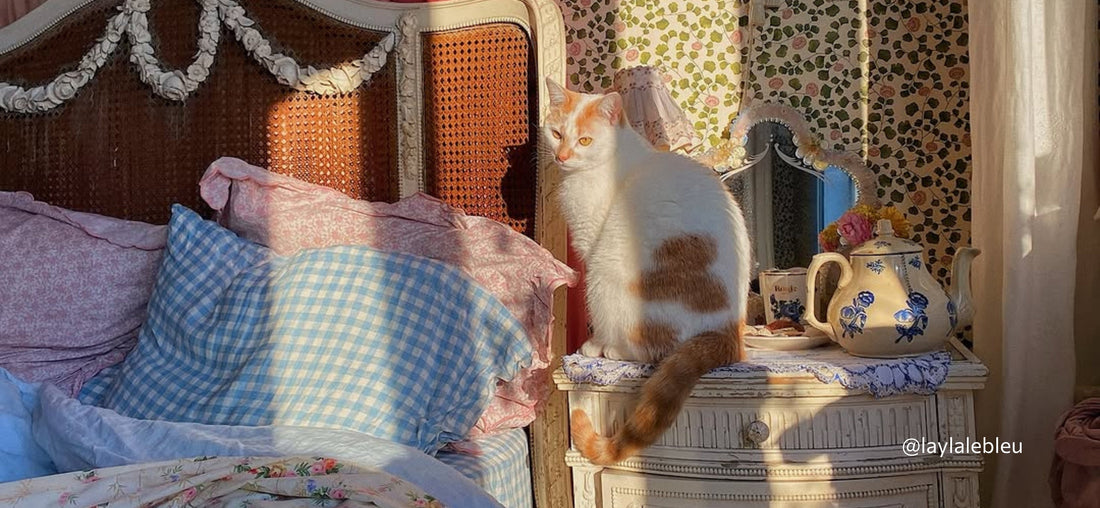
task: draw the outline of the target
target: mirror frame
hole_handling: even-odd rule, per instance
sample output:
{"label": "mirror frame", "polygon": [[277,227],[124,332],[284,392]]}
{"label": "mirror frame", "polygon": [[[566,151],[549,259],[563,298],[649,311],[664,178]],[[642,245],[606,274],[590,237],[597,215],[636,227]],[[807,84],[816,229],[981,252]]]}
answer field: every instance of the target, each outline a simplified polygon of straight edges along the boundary
{"label": "mirror frame", "polygon": [[876,208],[880,206],[874,174],[859,155],[848,151],[823,149],[821,138],[814,135],[802,113],[790,107],[780,104],[764,102],[741,110],[728,127],[728,139],[718,146],[700,155],[697,159],[721,175],[742,171],[756,163],[746,149],[751,129],[761,123],[772,122],[782,125],[791,132],[793,142],[797,148],[795,157],[803,162],[807,168],[820,172],[831,166],[840,169],[853,179],[856,195],[855,205],[865,204]]}

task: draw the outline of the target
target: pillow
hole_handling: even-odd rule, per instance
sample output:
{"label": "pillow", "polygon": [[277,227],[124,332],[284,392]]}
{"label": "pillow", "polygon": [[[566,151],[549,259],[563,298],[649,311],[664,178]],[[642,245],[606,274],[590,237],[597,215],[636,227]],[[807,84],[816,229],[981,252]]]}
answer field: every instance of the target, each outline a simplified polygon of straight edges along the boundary
{"label": "pillow", "polygon": [[0,268],[0,362],[0,366],[26,381],[40,381],[54,383],[71,395],[77,392],[86,380],[105,367],[119,362],[135,344],[165,242],[165,227],[67,210],[36,201],[25,192],[0,192],[0,251],[4,254]]}
{"label": "pillow", "polygon": [[531,364],[512,381],[500,383],[493,401],[471,433],[471,437],[525,426],[535,419],[537,403],[548,393],[553,291],[563,283],[572,285],[576,277],[573,271],[529,238],[496,221],[466,214],[432,197],[419,193],[393,204],[354,200],[335,190],[264,170],[233,158],[220,158],[209,167],[199,184],[206,204],[219,211],[221,223],[240,235],[270,247],[282,254],[291,254],[302,249],[347,244],[367,245],[378,249],[415,254],[452,264],[494,294],[524,326],[535,352]]}
{"label": "pillow", "polygon": [[433,453],[443,444],[463,438],[488,404],[497,378],[511,379],[533,354],[521,324],[491,295],[450,265],[413,255],[382,252],[360,245],[303,251],[290,257],[280,257],[176,204],[169,227],[169,241],[137,348],[125,360],[99,404],[128,417],[228,425],[293,425],[354,430]]}

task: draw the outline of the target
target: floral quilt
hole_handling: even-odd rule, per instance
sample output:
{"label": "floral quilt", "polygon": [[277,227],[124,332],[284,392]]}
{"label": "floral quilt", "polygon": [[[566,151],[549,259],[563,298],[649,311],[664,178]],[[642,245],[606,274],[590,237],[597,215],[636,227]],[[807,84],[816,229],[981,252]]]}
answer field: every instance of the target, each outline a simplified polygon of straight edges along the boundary
{"label": "floral quilt", "polygon": [[379,470],[319,457],[197,457],[155,463],[122,466],[56,475],[0,484],[0,506],[33,507],[175,507],[214,506],[226,508],[324,506],[359,507],[363,506],[437,508],[445,505],[415,485]]}

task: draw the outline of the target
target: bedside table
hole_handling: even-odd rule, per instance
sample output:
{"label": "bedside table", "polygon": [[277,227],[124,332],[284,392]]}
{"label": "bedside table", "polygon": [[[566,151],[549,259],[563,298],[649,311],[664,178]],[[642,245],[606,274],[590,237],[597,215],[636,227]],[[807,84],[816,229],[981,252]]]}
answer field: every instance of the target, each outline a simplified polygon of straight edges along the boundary
{"label": "bedside table", "polygon": [[[727,372],[717,378],[713,372],[698,383],[673,426],[653,446],[614,466],[593,466],[572,447],[565,455],[573,476],[575,508],[652,506],[685,507],[834,507],[979,508],[978,477],[984,462],[981,454],[905,455],[902,444],[909,438],[925,443],[975,440],[973,392],[984,387],[987,370],[971,352],[953,339],[949,345],[950,361],[944,381],[933,394],[903,393],[878,398],[864,390],[823,382],[811,372]],[[567,393],[569,410],[585,409],[600,435],[609,435],[621,425],[644,379],[627,377],[609,385],[572,381],[562,368],[553,373],[558,388]],[[850,361],[875,363],[884,361],[843,356]]]}

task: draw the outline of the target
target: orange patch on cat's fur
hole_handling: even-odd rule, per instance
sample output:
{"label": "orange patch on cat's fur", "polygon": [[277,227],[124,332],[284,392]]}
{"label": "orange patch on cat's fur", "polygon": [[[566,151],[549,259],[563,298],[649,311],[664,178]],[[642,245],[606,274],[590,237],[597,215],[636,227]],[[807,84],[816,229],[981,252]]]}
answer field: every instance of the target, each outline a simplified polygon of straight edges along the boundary
{"label": "orange patch on cat's fur", "polygon": [[637,358],[641,361],[657,362],[669,355],[675,348],[678,343],[678,335],[676,330],[668,324],[654,321],[647,320],[632,331],[628,338],[633,345],[644,350],[647,358]]}
{"label": "orange patch on cat's fur", "polygon": [[713,237],[695,234],[688,234],[667,239],[657,249],[654,255],[655,265],[654,269],[642,273],[639,282],[633,286],[640,298],[650,301],[678,301],[690,310],[698,312],[715,312],[725,309],[728,305],[727,294],[721,282],[706,270],[717,259],[717,245]]}

